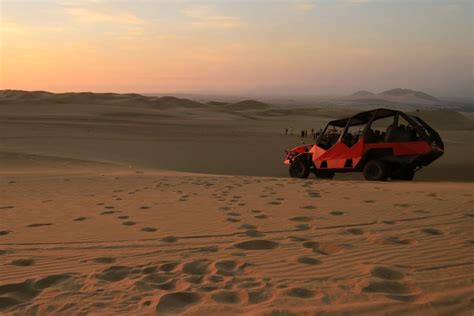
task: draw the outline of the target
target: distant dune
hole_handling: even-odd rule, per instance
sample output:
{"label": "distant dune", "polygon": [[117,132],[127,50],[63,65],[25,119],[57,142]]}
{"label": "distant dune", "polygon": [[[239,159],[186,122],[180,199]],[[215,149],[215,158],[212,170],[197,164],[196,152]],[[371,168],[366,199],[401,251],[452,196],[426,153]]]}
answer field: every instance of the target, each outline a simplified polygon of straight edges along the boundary
{"label": "distant dune", "polygon": [[418,111],[409,113],[420,117],[427,122],[433,127],[440,130],[465,130],[474,131],[474,121],[459,112],[446,110],[427,110],[425,111]]}
{"label": "distant dune", "polygon": [[382,92],[378,95],[382,95],[393,96],[398,97],[413,96],[417,98],[435,102],[441,101],[437,98],[431,95],[427,94],[423,92],[407,89],[395,88],[397,89],[393,89]]}
{"label": "distant dune", "polygon": [[210,101],[205,104],[207,104],[213,106],[223,106],[228,104],[228,102],[212,101]]}
{"label": "distant dune", "polygon": [[240,111],[247,110],[257,110],[268,109],[270,106],[267,104],[259,101],[253,100],[247,100],[239,102],[226,106],[227,109]]}
{"label": "distant dune", "polygon": [[370,97],[375,95],[375,94],[369,91],[365,90],[360,90],[356,92],[351,95],[353,97]]}
{"label": "distant dune", "polygon": [[138,105],[147,107],[158,108],[183,107],[184,108],[207,108],[206,104],[187,99],[178,98],[171,96],[156,97],[130,93],[128,94],[106,93],[79,92],[77,93],[52,93],[44,91],[1,90],[0,91],[0,103],[31,103],[33,100],[35,104],[89,104],[118,105],[122,104],[133,105]]}
{"label": "distant dune", "polygon": [[423,92],[409,89],[395,88],[376,94],[365,90],[361,90],[354,93],[350,96],[350,98],[359,102],[363,102],[370,103],[380,101],[387,102],[391,102],[403,104],[418,105],[434,105],[438,104],[442,101],[433,96]]}

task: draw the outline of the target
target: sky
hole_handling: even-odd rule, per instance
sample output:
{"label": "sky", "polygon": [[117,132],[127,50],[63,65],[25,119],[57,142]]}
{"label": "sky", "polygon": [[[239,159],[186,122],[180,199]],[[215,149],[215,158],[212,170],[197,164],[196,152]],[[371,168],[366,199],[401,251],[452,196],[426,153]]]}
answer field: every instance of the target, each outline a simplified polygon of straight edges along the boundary
{"label": "sky", "polygon": [[76,91],[156,93],[196,93],[302,95],[341,95],[363,89],[377,92],[398,87],[420,90],[438,96],[474,96],[474,74],[473,0],[216,0],[212,1],[156,0],[0,0],[0,89],[46,90],[55,92]]}

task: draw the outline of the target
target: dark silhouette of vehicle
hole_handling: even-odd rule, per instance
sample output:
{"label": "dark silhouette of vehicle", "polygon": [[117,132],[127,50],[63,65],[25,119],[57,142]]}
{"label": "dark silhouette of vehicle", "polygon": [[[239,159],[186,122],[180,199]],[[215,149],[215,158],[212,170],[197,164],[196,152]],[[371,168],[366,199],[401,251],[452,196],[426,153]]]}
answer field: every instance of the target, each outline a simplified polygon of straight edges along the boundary
{"label": "dark silhouette of vehicle", "polygon": [[348,118],[331,121],[317,138],[315,145],[303,145],[287,151],[284,163],[289,166],[290,177],[307,178],[311,172],[319,178],[333,178],[336,172],[363,172],[365,179],[382,181],[387,179],[412,181],[416,171],[430,164],[441,156],[444,152],[444,145],[439,134],[419,117],[411,115],[395,110],[381,108],[373,110],[362,112]]}

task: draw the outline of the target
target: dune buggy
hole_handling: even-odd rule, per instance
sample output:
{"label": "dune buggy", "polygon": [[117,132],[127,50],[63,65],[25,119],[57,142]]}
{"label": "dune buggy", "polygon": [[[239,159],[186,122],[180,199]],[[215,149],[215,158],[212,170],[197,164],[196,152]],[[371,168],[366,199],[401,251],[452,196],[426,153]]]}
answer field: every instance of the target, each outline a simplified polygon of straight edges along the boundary
{"label": "dune buggy", "polygon": [[439,158],[444,152],[444,145],[439,134],[419,117],[411,115],[395,110],[381,108],[373,110],[362,112],[348,118],[331,121],[318,136],[315,144],[300,146],[287,151],[284,163],[289,166],[290,177],[307,178],[311,172],[318,178],[333,178],[336,172],[362,172],[366,180],[381,181],[389,179],[411,181],[414,177],[415,172]]}

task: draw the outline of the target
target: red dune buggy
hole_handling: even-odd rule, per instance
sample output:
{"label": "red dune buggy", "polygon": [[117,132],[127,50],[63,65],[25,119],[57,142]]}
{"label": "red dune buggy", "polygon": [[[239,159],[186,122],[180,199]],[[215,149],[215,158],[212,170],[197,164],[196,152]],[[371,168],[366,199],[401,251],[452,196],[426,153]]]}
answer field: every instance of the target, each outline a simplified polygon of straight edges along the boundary
{"label": "red dune buggy", "polygon": [[352,117],[331,121],[318,136],[314,145],[303,145],[286,152],[284,163],[289,166],[290,177],[307,178],[311,172],[319,178],[333,178],[336,172],[363,172],[365,179],[382,181],[387,179],[411,181],[414,177],[415,172],[439,158],[444,152],[444,145],[438,133],[420,118],[395,110],[381,108],[359,113]]}

